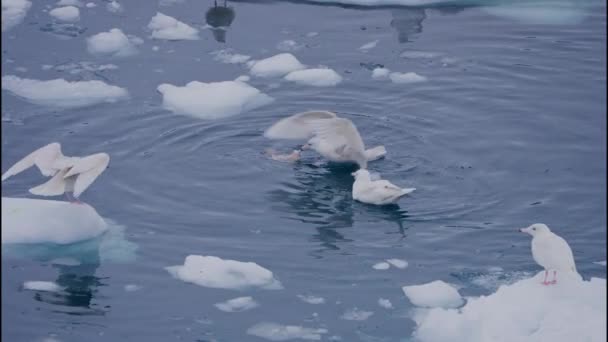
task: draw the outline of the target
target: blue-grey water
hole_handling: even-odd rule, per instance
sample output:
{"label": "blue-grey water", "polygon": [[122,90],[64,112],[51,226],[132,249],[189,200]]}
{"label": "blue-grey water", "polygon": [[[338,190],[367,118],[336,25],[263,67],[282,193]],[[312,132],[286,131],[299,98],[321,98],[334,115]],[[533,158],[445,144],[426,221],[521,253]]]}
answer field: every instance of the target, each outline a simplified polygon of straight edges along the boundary
{"label": "blue-grey water", "polygon": [[[440,279],[460,286],[463,295],[489,294],[500,284],[540,270],[531,257],[529,237],[516,233],[516,228],[543,221],[570,243],[581,275],[606,277],[606,268],[593,262],[606,260],[606,3],[598,0],[552,9],[550,1],[542,15],[510,11],[506,13],[468,1],[427,7],[357,7],[294,1],[229,1],[236,15],[221,43],[205,28],[199,41],[155,41],[148,38],[147,23],[158,10],[201,29],[212,1],[184,1],[165,7],[154,1],[124,1],[123,13],[109,13],[101,1],[96,8],[81,8],[81,20],[74,26],[54,24],[47,12],[54,1],[35,1],[21,25],[2,33],[2,74],[38,79],[100,80],[129,89],[130,100],[76,109],[59,110],[29,103],[3,90],[2,95],[2,171],[34,149],[57,140],[69,156],[106,151],[112,157],[110,167],[81,197],[122,232],[122,242],[102,256],[95,243],[73,246],[2,246],[2,338],[11,341],[37,341],[50,336],[61,341],[259,341],[245,330],[262,321],[327,329],[322,340],[340,337],[344,341],[407,341],[416,327],[410,313],[413,307],[400,287]],[[355,122],[368,145],[385,144],[389,155],[369,167],[396,184],[418,189],[393,207],[374,207],[352,201],[350,169],[323,164],[316,154],[307,152],[301,162],[290,164],[270,160],[261,152],[274,145],[287,151],[296,145],[272,143],[262,136],[264,129],[283,116],[310,109],[330,109]],[[250,83],[276,99],[272,104],[229,118],[205,121],[163,110],[157,85],[230,80],[248,72],[244,66],[214,62],[211,52],[226,48],[260,59],[279,53],[276,44],[289,38],[304,46],[293,53],[306,65],[327,65],[345,78],[337,87],[321,88],[253,77]],[[258,263],[272,271],[286,288],[279,291],[253,290],[239,291],[205,288],[173,279],[163,267],[180,264],[190,253]],[[94,57],[86,51],[85,37],[116,27],[145,39],[139,54],[125,58]],[[425,83],[403,84],[373,80],[369,68],[377,63],[395,71],[415,72],[429,78]],[[43,179],[32,169],[3,183],[1,196],[34,197],[26,191]],[[262,305],[244,313],[224,313],[212,304],[248,294]],[[114,71],[72,73],[56,66],[86,61],[119,66]],[[57,294],[22,290],[24,280],[55,281],[67,289]],[[389,257],[408,260],[409,268],[378,271],[371,266]],[[365,321],[342,320],[342,313],[354,307],[375,313]],[[68,256],[82,261],[81,266],[55,265],[48,260]],[[314,306],[299,300],[298,294],[324,297],[326,303]],[[407,51],[435,52],[430,58],[400,58]],[[379,298],[389,299],[395,308],[388,311],[377,304]],[[378,46],[364,53],[357,48],[376,39]],[[127,283],[142,287],[137,291],[124,291]]]}

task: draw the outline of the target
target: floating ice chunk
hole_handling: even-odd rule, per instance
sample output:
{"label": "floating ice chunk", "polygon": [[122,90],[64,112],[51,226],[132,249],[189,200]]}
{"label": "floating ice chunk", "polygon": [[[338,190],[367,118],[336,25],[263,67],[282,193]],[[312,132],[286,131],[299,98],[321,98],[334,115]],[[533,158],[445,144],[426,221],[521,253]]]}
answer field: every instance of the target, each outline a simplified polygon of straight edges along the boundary
{"label": "floating ice chunk", "polygon": [[174,18],[158,12],[149,22],[148,27],[152,31],[151,38],[167,40],[199,40],[198,30]]}
{"label": "floating ice chunk", "polygon": [[390,264],[386,262],[379,262],[371,267],[377,270],[386,270],[390,268]]}
{"label": "floating ice chunk", "polygon": [[74,6],[67,6],[63,7],[59,7],[54,9],[49,12],[49,15],[59,20],[69,22],[75,22],[80,20],[80,12],[78,8]]}
{"label": "floating ice chunk", "polygon": [[167,109],[179,114],[187,115],[203,119],[215,119],[240,114],[265,105],[273,101],[273,98],[261,92],[257,89],[243,82],[237,81],[229,81],[205,83],[196,81],[193,81],[182,87],[166,84],[158,85],[157,90],[163,95],[163,106]]}
{"label": "floating ice chunk", "polygon": [[154,45],[153,47],[152,45],[152,50],[155,51],[159,51],[160,49],[160,47],[156,45]]}
{"label": "floating ice chunk", "polygon": [[450,309],[436,308],[421,312],[414,318],[418,327],[414,334],[416,340],[426,342],[460,341],[477,342],[494,341],[498,342],[517,341],[527,342],[538,341],[606,341],[606,280],[597,278],[585,281],[573,274],[563,273],[556,285],[546,286],[541,284],[545,272],[541,272],[535,276],[509,285],[502,286],[493,294],[476,298],[469,298],[467,304],[459,309]]}
{"label": "floating ice chunk", "polygon": [[31,6],[31,2],[26,0],[2,0],[1,28],[2,32],[9,30],[15,26],[21,23],[29,10]]}
{"label": "floating ice chunk", "polygon": [[436,52],[416,51],[406,51],[402,53],[401,52],[400,57],[404,58],[413,59],[430,59],[438,57],[442,55],[441,53]]}
{"label": "floating ice chunk", "polygon": [[171,266],[166,268],[169,273],[176,278],[186,282],[193,283],[200,286],[213,288],[236,289],[243,289],[253,287],[259,287],[265,289],[274,290],[283,288],[280,282],[274,277],[272,272],[252,262],[243,262],[232,260],[226,260],[213,256],[190,255],[185,258],[184,265]]}
{"label": "floating ice chunk", "polygon": [[389,76],[390,70],[386,68],[374,68],[372,72],[372,78],[375,79],[379,79],[386,78]]}
{"label": "floating ice chunk", "polygon": [[325,299],[323,297],[319,297],[311,295],[297,295],[297,297],[301,299],[303,301],[310,304],[321,304],[325,303]]}
{"label": "floating ice chunk", "polygon": [[359,50],[367,51],[376,47],[379,40],[375,40],[371,42],[365,44],[360,47],[359,46]]}
{"label": "floating ice chunk", "polygon": [[463,299],[454,287],[440,280],[437,280],[432,282],[420,285],[405,286],[401,288],[405,294],[413,304],[419,307],[428,307],[432,308],[436,307],[451,308],[458,307],[464,303]]}
{"label": "floating ice chunk", "polygon": [[600,261],[598,262],[594,262],[594,264],[596,264],[604,266],[608,265],[606,263],[606,261]]}
{"label": "floating ice chunk", "polygon": [[140,290],[142,287],[142,286],[134,284],[128,284],[124,286],[124,290],[127,292],[132,292]]}
{"label": "floating ice chunk", "polygon": [[327,87],[334,86],[338,84],[342,81],[342,77],[338,73],[331,69],[325,68],[318,68],[314,69],[308,69],[292,71],[284,77],[286,80],[305,85],[321,87]]}
{"label": "floating ice chunk", "polygon": [[320,33],[316,32],[310,32],[305,35],[310,38],[317,36]]}
{"label": "floating ice chunk", "polygon": [[305,68],[305,66],[299,62],[295,56],[289,53],[282,53],[271,57],[253,62],[249,64],[251,74],[260,77],[280,77],[294,71],[300,70]]}
{"label": "floating ice chunk", "polygon": [[118,2],[114,0],[113,0],[106,5],[106,8],[109,12],[114,13],[119,13],[123,11],[124,10],[121,4]]}
{"label": "floating ice chunk", "polygon": [[94,208],[87,204],[76,204],[60,201],[2,197],[1,201],[2,207],[1,227],[2,244],[22,244],[43,243],[68,244],[94,238],[106,232],[108,228],[106,223],[97,213]]}
{"label": "floating ice chunk", "polygon": [[250,295],[245,297],[239,297],[219,303],[215,304],[218,309],[225,312],[240,312],[249,310],[259,306],[259,305]]}
{"label": "floating ice chunk", "polygon": [[340,317],[345,320],[362,321],[366,320],[373,315],[373,312],[369,311],[361,310],[355,307],[346,311],[346,312]]}
{"label": "floating ice chunk", "polygon": [[325,329],[320,329],[308,328],[300,326],[284,325],[268,322],[262,322],[251,327],[247,330],[247,334],[273,341],[285,341],[294,339],[313,340],[321,340],[322,334],[326,334],[329,330]]}
{"label": "floating ice chunk", "polygon": [[81,2],[78,0],[59,0],[56,5],[59,6],[71,6],[82,7],[82,2]]}
{"label": "floating ice chunk", "polygon": [[408,266],[408,262],[406,260],[398,259],[388,259],[387,262],[393,266],[399,268],[399,269],[403,269],[407,267]]}
{"label": "floating ice chunk", "polygon": [[228,48],[223,50],[215,51],[211,53],[214,57],[214,60],[224,63],[229,64],[237,64],[246,63],[250,58],[250,56],[241,54],[233,53]]}
{"label": "floating ice chunk", "polygon": [[103,103],[112,103],[123,99],[128,98],[128,92],[123,88],[107,84],[99,80],[69,82],[64,79],[57,79],[44,81],[31,79],[22,78],[12,75],[2,76],[2,89],[10,92],[17,96],[21,97],[28,101],[39,105],[69,108],[83,107]]}
{"label": "floating ice chunk", "polygon": [[300,49],[304,46],[300,44],[298,44],[293,40],[285,40],[280,42],[279,42],[276,47],[278,50],[285,51],[295,51]]}
{"label": "floating ice chunk", "polygon": [[87,38],[87,48],[90,53],[96,55],[108,55],[116,57],[125,57],[133,55],[137,53],[137,50],[135,46],[135,42],[122,32],[124,31],[117,28],[113,28],[107,32],[102,32]]}
{"label": "floating ice chunk", "polygon": [[54,282],[46,281],[27,281],[23,283],[23,288],[27,290],[37,291],[56,292],[62,291],[64,288],[60,286]]}
{"label": "floating ice chunk", "polygon": [[97,6],[95,3],[91,2],[87,3],[85,6],[88,8],[93,8]]}
{"label": "floating ice chunk", "polygon": [[393,306],[389,299],[379,298],[378,301],[379,306],[380,306],[386,309],[393,309]]}
{"label": "floating ice chunk", "polygon": [[406,83],[412,83],[423,82],[427,80],[427,78],[423,76],[417,74],[413,72],[402,73],[400,72],[390,72],[389,77],[393,83],[403,84]]}

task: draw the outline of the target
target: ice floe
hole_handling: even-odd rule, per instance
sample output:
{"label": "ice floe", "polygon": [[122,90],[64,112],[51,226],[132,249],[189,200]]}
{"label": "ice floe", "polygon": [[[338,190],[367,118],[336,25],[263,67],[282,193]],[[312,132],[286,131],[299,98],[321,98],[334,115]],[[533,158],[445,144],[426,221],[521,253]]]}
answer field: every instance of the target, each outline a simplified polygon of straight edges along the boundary
{"label": "ice floe", "polygon": [[390,300],[382,298],[379,298],[378,301],[378,305],[386,309],[393,309],[393,306]]}
{"label": "ice floe", "polygon": [[211,53],[214,57],[214,60],[218,61],[222,63],[231,64],[238,64],[245,63],[250,60],[251,56],[235,53],[228,49],[223,50],[215,51]]}
{"label": "ice floe", "polygon": [[402,73],[400,72],[391,72],[389,75],[390,80],[394,83],[403,84],[408,83],[412,83],[423,82],[427,80],[427,78],[423,76],[417,74],[413,72]]}
{"label": "ice floe", "polygon": [[113,103],[128,97],[128,93],[126,89],[117,86],[109,85],[102,81],[97,80],[85,81],[75,81],[71,82],[64,79],[43,80],[27,79],[12,75],[2,76],[2,89],[7,91],[28,101],[38,105],[69,108],[83,107],[103,103]]}
{"label": "ice floe", "polygon": [[359,50],[366,51],[367,51],[376,47],[379,41],[380,40],[374,40],[359,47]]}
{"label": "ice floe", "polygon": [[386,262],[380,262],[373,265],[372,268],[378,270],[386,270],[390,268],[390,264]]}
{"label": "ice floe", "polygon": [[55,282],[47,281],[27,281],[23,283],[23,288],[27,290],[37,291],[54,292],[59,292],[63,290],[64,288],[56,283]]}
{"label": "ice floe", "polygon": [[442,54],[437,52],[419,51],[405,51],[399,55],[401,56],[399,57],[410,59],[430,59],[438,57],[442,55]]}
{"label": "ice floe", "polygon": [[299,84],[312,86],[323,87],[327,87],[334,86],[338,84],[342,81],[342,77],[338,73],[331,69],[327,68],[313,68],[311,69],[297,70],[291,72],[285,76],[285,80],[291,81]]}
{"label": "ice floe", "polygon": [[2,0],[1,4],[2,8],[1,22],[1,26],[2,32],[9,30],[22,22],[30,8],[32,4],[31,1],[23,0]]}
{"label": "ice floe", "polygon": [[185,258],[184,264],[175,266],[166,267],[167,271],[173,276],[178,279],[204,287],[230,289],[242,289],[256,287],[272,290],[283,289],[282,285],[274,276],[272,272],[264,268],[253,262],[243,262],[232,260],[226,260],[213,256],[190,255]]}
{"label": "ice floe", "polygon": [[250,62],[250,71],[252,75],[260,77],[280,77],[294,71],[304,69],[305,67],[295,56],[289,53],[283,53],[264,59]]}
{"label": "ice floe", "polygon": [[253,298],[249,296],[239,297],[225,301],[225,302],[218,303],[213,306],[217,307],[220,310],[226,312],[240,312],[249,310],[259,306],[258,302],[256,302]]}
{"label": "ice floe", "polygon": [[247,334],[273,341],[284,341],[296,339],[311,340],[321,340],[323,334],[325,334],[329,331],[326,329],[320,329],[291,325],[282,325],[277,323],[267,322],[263,322],[254,325],[247,330]]}
{"label": "ice floe", "polygon": [[401,259],[397,259],[393,258],[394,259],[387,259],[386,261],[393,266],[400,269],[404,269],[408,266],[408,262],[405,260]]}
{"label": "ice floe", "polygon": [[385,68],[381,68],[377,67],[379,68],[374,68],[372,72],[372,78],[377,79],[388,78],[390,71],[389,69]]}
{"label": "ice floe", "polygon": [[311,295],[297,295],[298,298],[307,303],[312,304],[321,304],[325,303],[325,299],[323,297],[319,297]]}
{"label": "ice floe", "polygon": [[137,53],[137,49],[135,45],[141,42],[139,38],[133,36],[129,37],[123,33],[123,31],[117,28],[113,28],[106,32],[99,33],[87,38],[87,48],[88,52],[94,55],[107,55],[115,57],[125,57],[133,55]]}
{"label": "ice floe", "polygon": [[56,19],[63,21],[70,22],[75,22],[80,20],[80,12],[78,8],[74,6],[65,6],[63,7],[59,7],[49,11],[49,15],[50,15]]}
{"label": "ice floe", "polygon": [[229,81],[205,83],[196,81],[192,81],[182,87],[169,84],[161,84],[156,88],[163,95],[163,107],[178,114],[187,115],[203,119],[216,119],[244,113],[248,111],[268,104],[272,102],[273,98],[259,91],[258,89],[240,81]]}
{"label": "ice floe", "polygon": [[432,282],[420,285],[414,285],[402,287],[403,292],[414,305],[420,307],[427,307],[432,308],[436,307],[449,308],[453,308],[461,306],[464,302],[464,300],[453,286],[440,280],[437,280]]}
{"label": "ice floe", "polygon": [[174,18],[158,12],[149,22],[148,27],[152,31],[151,38],[167,40],[199,40],[198,30]]}
{"label": "ice floe", "polygon": [[341,316],[342,319],[347,320],[358,321],[362,321],[366,320],[374,314],[372,311],[367,311],[359,309],[355,307],[344,312]]}
{"label": "ice floe", "polygon": [[542,341],[564,342],[569,341],[586,341],[595,342],[606,341],[606,279],[595,278],[585,281],[576,276],[561,276],[556,285],[546,286],[541,284],[545,272],[541,272],[535,276],[522,280],[510,285],[501,286],[497,291],[487,296],[469,298],[466,305],[459,309],[451,309],[437,308],[419,311],[414,318],[417,324],[414,336],[418,341],[428,342],[457,341],[479,342],[492,341],[498,342],[519,341],[523,342]]}

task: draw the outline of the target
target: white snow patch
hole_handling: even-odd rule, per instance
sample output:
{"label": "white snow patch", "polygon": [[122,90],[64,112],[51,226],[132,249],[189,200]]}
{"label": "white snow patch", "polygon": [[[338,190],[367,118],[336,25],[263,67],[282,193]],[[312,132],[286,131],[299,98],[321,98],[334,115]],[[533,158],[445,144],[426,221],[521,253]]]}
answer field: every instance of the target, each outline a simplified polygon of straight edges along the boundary
{"label": "white snow patch", "polygon": [[380,270],[386,270],[390,268],[390,264],[389,264],[386,262],[381,262],[372,266],[373,269]]}
{"label": "white snow patch", "polygon": [[249,63],[250,71],[252,75],[260,77],[280,77],[294,71],[300,70],[305,68],[305,66],[299,62],[295,56],[289,53],[282,53],[271,57]]}
{"label": "white snow patch", "polygon": [[240,312],[252,309],[260,305],[250,296],[245,297],[239,297],[219,303],[215,304],[218,309],[225,312]]}
{"label": "white snow patch", "polygon": [[379,79],[386,78],[389,76],[390,70],[386,68],[374,68],[372,72],[372,78],[375,79]]}
{"label": "white snow patch", "polygon": [[297,43],[293,40],[286,40],[279,42],[276,47],[278,50],[285,51],[295,51],[300,49],[304,46],[302,45]]}
{"label": "white snow patch", "polygon": [[363,321],[366,320],[373,315],[373,312],[369,311],[361,310],[355,307],[344,312],[341,318],[345,320],[359,321]]}
{"label": "white snow patch", "polygon": [[142,287],[142,286],[134,284],[128,284],[124,286],[124,290],[127,292],[132,292],[140,290]]}
{"label": "white snow patch", "polygon": [[117,28],[113,28],[107,32],[102,32],[87,38],[87,48],[88,52],[94,55],[108,55],[116,57],[125,57],[133,55],[137,53],[137,49],[134,45],[140,42],[132,36],[131,38],[124,34],[123,31]]}
{"label": "white snow patch", "polygon": [[413,72],[402,73],[400,72],[393,72],[389,74],[389,77],[393,83],[401,84],[423,82],[427,80],[427,78],[423,76],[417,74]]}
{"label": "white snow patch", "polygon": [[167,40],[199,40],[198,30],[174,18],[158,12],[149,22],[148,27],[152,31],[151,38]]}
{"label": "white snow patch", "polygon": [[78,8],[74,6],[67,6],[63,7],[59,7],[54,9],[49,12],[49,15],[59,20],[69,22],[75,22],[80,20],[80,12]]}
{"label": "white snow patch", "polygon": [[2,8],[1,23],[1,28],[2,32],[9,30],[22,22],[30,8],[32,3],[26,0],[2,0],[1,4]]}
{"label": "white snow patch", "polygon": [[311,295],[297,295],[298,298],[307,303],[312,304],[321,304],[325,303],[325,299],[323,297],[319,297]]}
{"label": "white snow patch", "polygon": [[338,84],[342,81],[342,77],[338,73],[331,69],[327,68],[317,68],[313,69],[296,70],[291,72],[285,76],[285,80],[291,81],[300,84],[312,86],[323,87],[327,87],[334,86]]}
{"label": "white snow patch", "polygon": [[234,289],[243,289],[253,287],[259,287],[265,289],[274,290],[283,288],[280,282],[274,278],[273,273],[253,262],[243,262],[232,260],[226,260],[213,256],[190,255],[185,258],[184,265],[166,267],[166,269],[172,276],[185,282],[193,283],[200,286],[213,288]]}
{"label": "white snow patch", "polygon": [[386,261],[393,266],[397,268],[402,269],[406,268],[408,266],[408,262],[406,260],[400,259],[387,259]]}
{"label": "white snow patch", "polygon": [[58,285],[57,283],[48,281],[27,281],[23,283],[23,288],[27,290],[37,291],[56,292],[62,291],[64,288]]}
{"label": "white snow patch", "polygon": [[210,53],[214,56],[214,60],[218,61],[222,63],[231,64],[237,64],[246,63],[250,58],[250,56],[241,54],[234,53],[228,49],[216,51]]}
{"label": "white snow patch", "polygon": [[129,97],[126,89],[116,86],[110,85],[98,80],[69,82],[64,79],[56,79],[43,81],[41,80],[22,78],[12,75],[2,76],[2,89],[10,92],[15,95],[23,98],[28,101],[39,105],[68,108],[84,107],[101,103],[113,103]]}
{"label": "white snow patch", "polygon": [[313,340],[321,340],[322,334],[326,334],[329,330],[325,329],[308,328],[300,326],[288,325],[282,325],[277,323],[267,322],[262,322],[251,327],[247,330],[247,334],[273,341],[285,341],[294,339]]}
{"label": "white snow patch", "polygon": [[167,109],[179,114],[188,115],[198,118],[205,119],[216,119],[240,114],[248,111],[271,103],[274,99],[246,83],[238,81],[229,81],[205,83],[196,81],[193,81],[182,87],[169,84],[161,84],[156,88],[163,95],[163,106]]}
{"label": "white snow patch", "polygon": [[376,40],[365,44],[360,47],[359,46],[359,50],[367,51],[368,50],[372,49],[376,47],[379,41],[380,40]]}
{"label": "white snow patch", "polygon": [[404,293],[415,306],[422,307],[428,307],[432,308],[436,307],[451,308],[459,307],[464,301],[456,289],[452,286],[440,280],[437,280],[432,282],[420,285],[404,286],[402,289]]}
{"label": "white snow patch", "polygon": [[389,299],[379,298],[378,301],[379,306],[380,306],[386,309],[393,309],[393,306]]}
{"label": "white snow patch", "polygon": [[558,281],[556,285],[545,286],[541,284],[545,272],[541,272],[535,276],[509,285],[501,286],[494,294],[469,299],[466,305],[459,309],[450,309],[436,308],[428,310],[421,310],[414,318],[417,324],[414,336],[417,340],[425,342],[462,341],[475,342],[493,341],[498,342],[519,341],[523,342],[542,341],[564,342],[569,341],[586,341],[595,342],[606,341],[606,279],[592,278],[588,281],[584,281],[577,275],[565,273],[558,274]]}

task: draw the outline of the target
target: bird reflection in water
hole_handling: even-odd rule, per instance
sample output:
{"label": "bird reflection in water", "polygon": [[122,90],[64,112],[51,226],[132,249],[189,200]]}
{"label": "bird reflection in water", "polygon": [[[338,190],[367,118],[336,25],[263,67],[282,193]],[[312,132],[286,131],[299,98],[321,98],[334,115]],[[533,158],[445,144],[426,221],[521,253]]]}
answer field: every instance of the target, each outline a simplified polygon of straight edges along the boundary
{"label": "bird reflection in water", "polygon": [[399,44],[409,42],[420,33],[421,33],[423,29],[422,22],[427,18],[424,8],[400,8],[398,9],[391,10],[392,18],[390,24],[397,32]]}
{"label": "bird reflection in water", "polygon": [[206,14],[206,22],[210,27],[215,40],[218,42],[225,43],[226,41],[226,32],[229,27],[235,19],[235,12],[233,8],[227,5],[227,0],[223,0],[223,6],[218,6],[217,0],[214,1],[214,6],[209,9]]}

